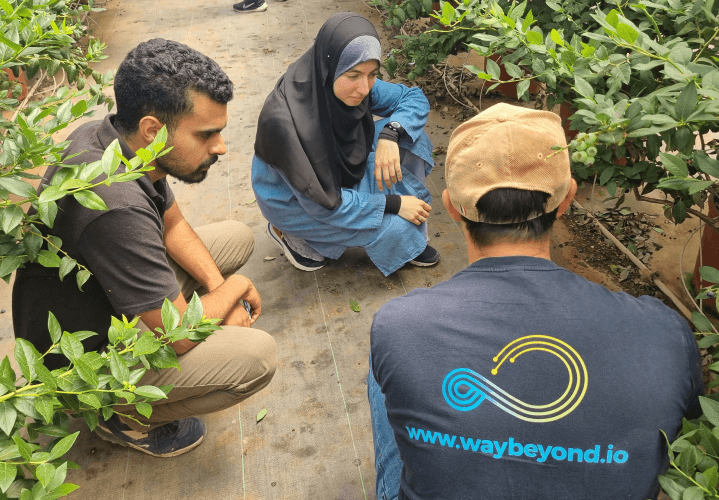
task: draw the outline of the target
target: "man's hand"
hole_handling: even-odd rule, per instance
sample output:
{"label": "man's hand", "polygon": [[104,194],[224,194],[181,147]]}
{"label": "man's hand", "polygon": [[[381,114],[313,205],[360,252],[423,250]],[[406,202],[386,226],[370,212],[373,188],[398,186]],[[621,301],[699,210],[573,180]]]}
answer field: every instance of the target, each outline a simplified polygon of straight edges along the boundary
{"label": "man's hand", "polygon": [[379,139],[377,143],[375,158],[375,177],[379,190],[383,192],[383,181],[390,190],[394,184],[402,180],[402,174],[401,170],[399,146],[396,142],[385,139]]}
{"label": "man's hand", "polygon": [[[261,299],[259,294],[250,280],[242,276],[234,275],[244,280],[243,286],[248,287],[245,293],[231,310],[225,317],[222,324],[227,325],[232,325],[244,327],[250,327],[259,317],[261,313]],[[243,300],[247,301],[251,309],[251,318],[244,306]]]}
{"label": "man's hand", "polygon": [[404,195],[401,198],[401,204],[398,215],[404,219],[416,225],[419,225],[427,220],[429,213],[432,209],[430,205],[414,196]]}
{"label": "man's hand", "polygon": [[[219,286],[201,298],[204,315],[208,318],[223,318],[222,324],[244,326],[249,327],[259,316],[261,312],[261,300],[259,294],[250,280],[242,275],[232,275]],[[154,332],[156,327],[163,328],[161,313],[161,308],[139,314],[141,319],[150,330]],[[194,347],[196,343],[186,339],[170,344],[179,356]],[[178,310],[181,315],[187,310],[187,302],[180,293],[172,302]],[[252,308],[252,319],[249,318],[243,304],[242,299],[246,300]]]}

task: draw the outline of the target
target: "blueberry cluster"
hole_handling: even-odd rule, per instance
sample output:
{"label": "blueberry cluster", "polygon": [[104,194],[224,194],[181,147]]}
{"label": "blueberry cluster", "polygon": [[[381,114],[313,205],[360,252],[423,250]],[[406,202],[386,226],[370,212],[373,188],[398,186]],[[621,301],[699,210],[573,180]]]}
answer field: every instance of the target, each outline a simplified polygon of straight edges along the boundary
{"label": "blueberry cluster", "polygon": [[570,145],[573,151],[572,158],[573,161],[583,163],[589,167],[593,166],[597,152],[597,149],[594,145],[596,141],[597,137],[595,133],[580,133],[571,141]]}

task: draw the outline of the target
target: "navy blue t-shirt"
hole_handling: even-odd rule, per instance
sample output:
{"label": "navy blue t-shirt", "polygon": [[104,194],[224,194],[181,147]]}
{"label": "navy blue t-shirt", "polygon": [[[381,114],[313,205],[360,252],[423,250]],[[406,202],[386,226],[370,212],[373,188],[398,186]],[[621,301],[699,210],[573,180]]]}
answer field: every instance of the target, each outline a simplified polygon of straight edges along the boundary
{"label": "navy blue t-shirt", "polygon": [[647,499],[658,494],[657,474],[668,465],[662,429],[673,440],[683,417],[698,412],[698,396],[703,392],[700,361],[693,335],[684,319],[656,299],[611,292],[542,258],[521,257],[483,258],[445,282],[428,289],[418,289],[383,306],[374,318],[371,342],[372,370],[386,398],[387,413],[403,460],[400,499],[492,499]]}

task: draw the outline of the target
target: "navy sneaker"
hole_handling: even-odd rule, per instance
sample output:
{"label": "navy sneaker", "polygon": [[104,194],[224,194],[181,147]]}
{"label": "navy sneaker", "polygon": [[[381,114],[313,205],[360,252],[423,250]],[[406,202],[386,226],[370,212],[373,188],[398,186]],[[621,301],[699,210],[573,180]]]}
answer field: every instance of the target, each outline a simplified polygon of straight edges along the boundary
{"label": "navy sneaker", "polygon": [[237,12],[243,13],[256,12],[261,12],[267,10],[267,3],[263,0],[244,0],[241,2],[233,5],[233,10]]}
{"label": "navy sneaker", "polygon": [[274,226],[270,223],[267,224],[267,232],[270,237],[281,249],[290,262],[298,269],[305,271],[313,271],[318,270],[325,266],[326,262],[326,258],[321,261],[313,260],[302,256],[289,247],[283,238],[276,233]]}
{"label": "navy sneaker", "polygon": [[419,255],[410,261],[409,263],[416,266],[425,267],[431,266],[435,264],[439,261],[440,255],[438,251],[431,246],[427,245],[423,252]]}
{"label": "navy sneaker", "polygon": [[156,457],[171,457],[180,455],[197,447],[203,440],[206,430],[206,426],[200,419],[192,417],[172,422],[155,428],[146,433],[134,431],[128,426],[120,421],[118,415],[114,414],[107,422],[101,419],[95,431],[102,439],[127,447],[135,449]]}

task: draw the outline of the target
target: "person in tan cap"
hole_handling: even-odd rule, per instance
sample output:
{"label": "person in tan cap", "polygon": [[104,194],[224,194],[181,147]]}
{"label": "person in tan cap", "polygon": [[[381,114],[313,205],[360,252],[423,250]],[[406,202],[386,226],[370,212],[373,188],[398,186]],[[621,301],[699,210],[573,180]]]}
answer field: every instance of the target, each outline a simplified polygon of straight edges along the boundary
{"label": "person in tan cap", "polygon": [[443,202],[450,216],[462,226],[470,266],[430,289],[419,289],[385,304],[374,317],[368,382],[377,472],[377,499],[548,499],[655,499],[659,489],[657,475],[669,465],[661,429],[673,441],[682,418],[698,415],[698,396],[703,393],[699,357],[691,329],[678,314],[653,297],[614,293],[550,262],[550,233],[556,218],[568,208],[578,187],[570,175],[570,163],[558,115],[499,103],[458,127],[452,136],[447,155]]}

